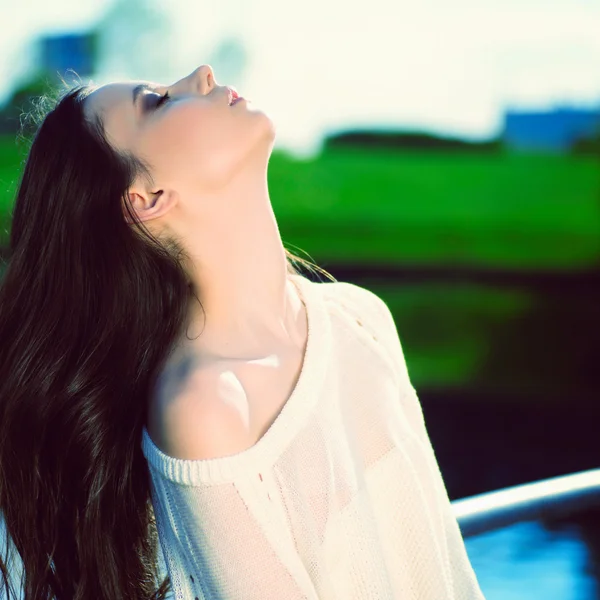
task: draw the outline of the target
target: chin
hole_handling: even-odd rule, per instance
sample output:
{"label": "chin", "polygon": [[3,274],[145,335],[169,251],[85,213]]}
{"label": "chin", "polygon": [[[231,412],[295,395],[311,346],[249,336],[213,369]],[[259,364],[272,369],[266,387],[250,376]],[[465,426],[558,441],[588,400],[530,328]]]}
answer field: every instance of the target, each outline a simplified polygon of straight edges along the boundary
{"label": "chin", "polygon": [[269,151],[273,148],[276,136],[276,126],[272,119],[262,111],[259,111],[260,119],[257,119],[256,126],[256,145],[258,145],[268,149]]}
{"label": "chin", "polygon": [[276,126],[273,120],[265,114],[265,136],[268,140],[272,147],[274,144],[276,136]]}

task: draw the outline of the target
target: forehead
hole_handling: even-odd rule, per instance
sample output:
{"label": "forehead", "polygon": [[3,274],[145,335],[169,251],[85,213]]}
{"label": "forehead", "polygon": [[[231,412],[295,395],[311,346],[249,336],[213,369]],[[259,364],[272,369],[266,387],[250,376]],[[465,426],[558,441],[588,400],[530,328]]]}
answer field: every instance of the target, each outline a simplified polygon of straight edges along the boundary
{"label": "forehead", "polygon": [[134,87],[140,82],[120,82],[107,84],[99,87],[90,93],[84,101],[84,114],[88,120],[99,115],[104,125],[105,133],[120,146],[125,147],[129,146],[132,137],[137,130],[138,120],[132,101],[132,94]]}

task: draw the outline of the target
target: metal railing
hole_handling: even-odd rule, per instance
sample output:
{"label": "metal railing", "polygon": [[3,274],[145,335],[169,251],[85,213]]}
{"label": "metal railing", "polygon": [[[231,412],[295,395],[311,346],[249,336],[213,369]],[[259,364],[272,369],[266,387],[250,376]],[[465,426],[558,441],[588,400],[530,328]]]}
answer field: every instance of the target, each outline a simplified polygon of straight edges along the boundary
{"label": "metal railing", "polygon": [[570,513],[600,505],[600,468],[515,486],[456,500],[451,502],[453,510],[464,538],[492,531],[524,521],[532,521],[555,517],[562,517]]}

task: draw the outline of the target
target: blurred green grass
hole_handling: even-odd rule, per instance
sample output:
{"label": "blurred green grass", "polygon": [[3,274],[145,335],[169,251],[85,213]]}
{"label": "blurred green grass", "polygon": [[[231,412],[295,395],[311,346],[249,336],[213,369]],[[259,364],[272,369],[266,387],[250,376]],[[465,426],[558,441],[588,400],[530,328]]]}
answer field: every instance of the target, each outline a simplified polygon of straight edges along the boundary
{"label": "blurred green grass", "polygon": [[[366,264],[389,263],[475,265],[492,268],[581,269],[597,263],[600,256],[600,172],[597,159],[587,156],[571,157],[548,155],[476,155],[382,150],[336,149],[312,160],[295,160],[277,149],[272,153],[268,174],[270,195],[285,246],[297,255],[307,255],[325,269],[328,263]],[[405,286],[383,285],[369,286],[388,303],[395,319],[414,386],[459,387],[475,383],[484,387],[546,390],[550,393],[574,389],[573,369],[566,359],[570,332],[555,340],[536,329],[539,298],[527,291],[432,283]],[[0,232],[8,228],[9,210],[14,197],[22,159],[12,137],[0,138]],[[534,331],[525,344],[521,331],[524,324]],[[550,318],[558,323],[564,316],[556,306]],[[502,338],[502,349],[495,348],[493,341]],[[578,313],[590,312],[586,304]]]}
{"label": "blurred green grass", "polygon": [[269,189],[284,241],[290,241],[322,260],[346,263],[368,263],[465,264],[512,268],[579,268],[594,263],[600,255],[600,170],[595,158],[527,155],[463,155],[429,152],[337,150],[313,160],[294,162],[284,155],[273,153],[269,170]]}

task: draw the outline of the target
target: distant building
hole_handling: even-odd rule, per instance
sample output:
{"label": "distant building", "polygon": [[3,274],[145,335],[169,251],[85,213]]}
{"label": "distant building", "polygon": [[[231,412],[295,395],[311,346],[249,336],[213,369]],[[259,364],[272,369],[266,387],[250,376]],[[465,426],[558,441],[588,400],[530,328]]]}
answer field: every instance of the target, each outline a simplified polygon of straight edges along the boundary
{"label": "distant building", "polygon": [[600,126],[600,108],[593,110],[566,108],[560,108],[552,111],[536,112],[506,111],[502,139],[507,146],[515,150],[534,151],[567,152],[575,142],[581,138],[592,135]]}
{"label": "distant building", "polygon": [[38,42],[39,46],[40,66],[43,71],[50,74],[63,76],[67,70],[71,69],[81,76],[90,76],[95,70],[96,65],[95,38],[95,33],[90,31],[81,33],[72,33],[56,35],[45,35],[39,38]]}

